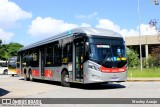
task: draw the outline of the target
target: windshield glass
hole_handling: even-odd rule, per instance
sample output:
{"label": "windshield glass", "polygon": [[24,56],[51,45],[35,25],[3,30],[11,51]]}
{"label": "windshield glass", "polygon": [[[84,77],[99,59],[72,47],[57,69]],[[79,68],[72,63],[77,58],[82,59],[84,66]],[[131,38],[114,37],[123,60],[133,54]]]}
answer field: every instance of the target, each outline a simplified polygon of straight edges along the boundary
{"label": "windshield glass", "polygon": [[114,64],[114,67],[121,67],[125,65],[126,63],[126,58],[125,47],[123,39],[121,38],[117,39],[117,38],[112,39],[114,38],[109,39],[111,38],[91,38],[90,43],[90,51],[89,58],[94,61],[97,61],[98,63],[108,67],[113,67]]}
{"label": "windshield glass", "polygon": [[121,60],[118,58],[125,58],[125,47],[122,45],[108,45],[110,44],[103,45],[91,44],[90,47],[91,49],[90,58],[93,59],[100,61],[106,60],[107,61],[116,61]]}

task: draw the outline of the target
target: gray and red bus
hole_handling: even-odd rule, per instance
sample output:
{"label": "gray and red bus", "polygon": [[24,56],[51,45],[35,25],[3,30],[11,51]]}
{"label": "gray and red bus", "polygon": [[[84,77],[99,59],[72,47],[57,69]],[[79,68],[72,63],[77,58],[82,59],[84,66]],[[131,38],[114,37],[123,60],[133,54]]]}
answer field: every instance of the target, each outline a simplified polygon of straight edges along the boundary
{"label": "gray and red bus", "polygon": [[105,29],[93,28],[76,28],[65,32],[51,37],[46,39],[21,48],[18,52],[17,65],[17,73],[24,76],[25,80],[29,80],[38,79],[56,81],[60,81],[63,86],[70,86],[70,83],[80,83],[85,84],[92,83],[115,82],[124,82],[127,77],[127,64],[126,55],[125,42],[123,38],[119,33],[109,30]]}

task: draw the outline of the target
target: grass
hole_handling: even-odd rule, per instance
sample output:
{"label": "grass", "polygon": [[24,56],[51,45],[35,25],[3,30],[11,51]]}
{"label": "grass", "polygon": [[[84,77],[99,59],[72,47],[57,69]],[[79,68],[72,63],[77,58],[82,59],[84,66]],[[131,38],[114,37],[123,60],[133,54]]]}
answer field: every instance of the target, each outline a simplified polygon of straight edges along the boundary
{"label": "grass", "polygon": [[150,78],[155,77],[160,77],[160,68],[150,68],[146,69],[148,68],[143,68],[143,69],[141,72],[140,69],[132,69],[134,68],[130,69],[129,67],[128,71],[128,75],[129,79],[130,77],[134,78],[139,77],[149,78],[152,77]]}

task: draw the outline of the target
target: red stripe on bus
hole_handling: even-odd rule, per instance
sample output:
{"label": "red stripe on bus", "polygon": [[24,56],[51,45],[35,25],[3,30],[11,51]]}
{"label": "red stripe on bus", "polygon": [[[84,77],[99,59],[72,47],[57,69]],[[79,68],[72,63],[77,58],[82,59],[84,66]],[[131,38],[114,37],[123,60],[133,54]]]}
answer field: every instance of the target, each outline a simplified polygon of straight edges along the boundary
{"label": "red stripe on bus", "polygon": [[39,76],[39,70],[32,70],[32,75],[35,76]]}
{"label": "red stripe on bus", "polygon": [[52,70],[45,70],[44,72],[44,76],[47,77],[52,77],[53,75]]}
{"label": "red stripe on bus", "polygon": [[126,71],[126,67],[125,66],[121,68],[108,68],[101,66],[101,68],[100,66],[101,72],[110,73],[116,73],[125,72]]}
{"label": "red stripe on bus", "polygon": [[20,77],[20,69],[17,68],[16,71],[18,76],[19,75]]}

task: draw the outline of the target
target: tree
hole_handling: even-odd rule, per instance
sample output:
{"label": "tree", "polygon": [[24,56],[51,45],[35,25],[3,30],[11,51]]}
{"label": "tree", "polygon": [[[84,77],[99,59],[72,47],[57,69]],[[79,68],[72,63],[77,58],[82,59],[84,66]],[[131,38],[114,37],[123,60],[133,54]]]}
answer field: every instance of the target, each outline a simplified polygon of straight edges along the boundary
{"label": "tree", "polygon": [[0,45],[0,59],[5,60],[6,60],[7,56],[7,52],[4,44],[2,45]]}
{"label": "tree", "polygon": [[9,54],[9,56],[17,56],[17,51],[24,46],[18,43],[11,43],[9,44],[8,45],[7,50]]}
{"label": "tree", "polygon": [[0,46],[2,44],[2,40],[0,38]]}
{"label": "tree", "polygon": [[151,54],[153,58],[153,65],[156,66],[160,66],[160,46],[158,46],[153,48],[152,47],[152,51]]}
{"label": "tree", "polygon": [[9,44],[4,44],[0,45],[0,59],[5,60],[9,60],[7,59],[11,56],[17,56],[17,51],[24,46],[18,43],[11,43]]}
{"label": "tree", "polygon": [[[159,55],[160,51],[160,46],[159,46],[152,48],[151,54],[153,59],[153,65],[155,66],[159,66],[160,64],[160,53]],[[158,20],[156,19],[152,19],[149,23],[149,24],[150,27],[154,27],[157,32],[158,36],[157,34],[157,39],[160,43],[160,27],[158,25]]]}
{"label": "tree", "polygon": [[132,49],[130,49],[127,51],[127,55],[128,65],[130,67],[137,67],[141,64],[139,64],[140,62],[138,57],[139,55],[137,52]]}
{"label": "tree", "polygon": [[155,28],[155,31],[156,29],[158,36],[157,34],[157,39],[160,43],[160,28],[158,26],[158,19],[152,19],[151,21],[150,19],[149,25],[151,28]]}

